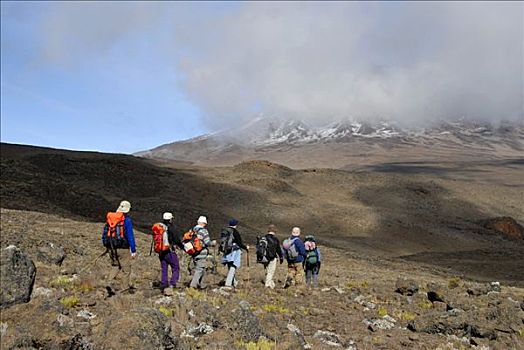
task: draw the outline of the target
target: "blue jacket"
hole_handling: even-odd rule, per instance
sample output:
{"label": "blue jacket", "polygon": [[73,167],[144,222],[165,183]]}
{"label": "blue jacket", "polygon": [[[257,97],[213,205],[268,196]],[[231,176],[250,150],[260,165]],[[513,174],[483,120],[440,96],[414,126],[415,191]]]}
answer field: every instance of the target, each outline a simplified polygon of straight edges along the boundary
{"label": "blue jacket", "polygon": [[299,254],[297,258],[291,259],[287,258],[288,263],[302,263],[307,255],[307,253],[305,249],[304,243],[299,237],[295,236],[290,236],[289,239],[294,240],[294,244]]}
{"label": "blue jacket", "polygon": [[124,222],[124,228],[125,236],[128,242],[130,247],[130,251],[133,253],[136,253],[136,248],[134,234],[133,228],[133,224],[131,218],[126,215]]}
{"label": "blue jacket", "polygon": [[[134,236],[133,225],[132,221],[130,217],[126,215],[124,221],[124,234],[127,241],[129,245],[130,250],[132,253],[136,253],[136,246]],[[108,228],[104,228],[102,235],[102,239],[105,235]]]}

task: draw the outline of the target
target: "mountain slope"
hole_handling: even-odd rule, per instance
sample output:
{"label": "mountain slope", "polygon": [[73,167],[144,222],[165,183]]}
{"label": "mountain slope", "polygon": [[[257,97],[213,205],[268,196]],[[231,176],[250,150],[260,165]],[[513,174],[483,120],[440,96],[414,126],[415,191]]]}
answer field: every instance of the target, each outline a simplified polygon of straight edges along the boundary
{"label": "mountain slope", "polygon": [[[204,168],[188,167],[169,168],[169,164],[153,162],[130,156],[60,151],[32,147],[2,144],[1,189],[2,206],[8,208],[34,210],[102,223],[106,212],[114,209],[121,199],[131,200],[132,216],[138,227],[148,230],[164,211],[172,211],[180,228],[188,229],[199,215],[208,215],[210,232],[215,236],[231,216],[239,218],[244,232],[252,243],[269,223],[276,223],[284,236],[292,226],[299,225],[308,233],[315,233],[323,244],[366,254],[392,257],[407,256],[424,252],[438,252],[452,256],[473,250],[481,251],[477,258],[451,268],[470,276],[522,283],[524,277],[521,269],[515,269],[514,262],[519,259],[522,243],[501,238],[493,231],[482,227],[483,220],[498,216],[510,216],[523,223],[522,201],[524,189],[521,178],[524,162],[494,162],[455,164],[388,164],[355,172],[327,169],[295,170],[266,161],[243,162],[233,167]],[[475,269],[478,261],[489,261],[492,266],[481,270]],[[503,251],[509,260],[501,260],[498,255]],[[438,265],[446,259],[430,262]]]}
{"label": "mountain slope", "polygon": [[[387,150],[387,156],[395,160],[409,161],[448,158],[454,160],[472,157],[520,157],[524,152],[524,124],[516,122],[507,122],[497,125],[467,121],[435,123],[432,127],[420,128],[405,128],[388,122],[366,123],[344,120],[315,128],[296,120],[281,121],[277,119],[260,117],[241,127],[160,146],[151,150],[137,153],[138,156],[156,159],[187,161],[199,165],[233,165],[243,160],[265,159],[296,168],[301,168],[315,166],[337,168],[346,167],[352,163],[353,158],[365,155],[369,158],[383,155]],[[371,165],[364,162],[360,159],[361,165]]]}

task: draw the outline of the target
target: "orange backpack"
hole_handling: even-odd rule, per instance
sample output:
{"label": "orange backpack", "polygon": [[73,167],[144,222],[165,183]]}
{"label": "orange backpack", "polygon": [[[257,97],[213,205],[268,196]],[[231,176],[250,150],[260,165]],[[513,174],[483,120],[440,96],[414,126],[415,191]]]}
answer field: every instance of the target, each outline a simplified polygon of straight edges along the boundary
{"label": "orange backpack", "polygon": [[162,223],[156,223],[152,226],[153,236],[154,246],[154,250],[157,254],[163,251],[166,251],[170,249],[170,245],[164,243],[168,241],[164,239],[164,236],[167,235],[167,231],[168,229],[166,225]]}
{"label": "orange backpack", "polygon": [[125,217],[124,213],[120,212],[108,212],[106,216],[106,223],[104,227],[103,235],[102,240],[105,247],[112,248],[124,248],[127,243],[125,236],[125,230],[124,225]]}
{"label": "orange backpack", "polygon": [[194,231],[192,228],[191,230],[187,231],[183,236],[182,242],[184,249],[185,252],[190,255],[197,255],[203,250],[204,246],[203,242],[202,241],[198,236],[197,234],[198,230]]}

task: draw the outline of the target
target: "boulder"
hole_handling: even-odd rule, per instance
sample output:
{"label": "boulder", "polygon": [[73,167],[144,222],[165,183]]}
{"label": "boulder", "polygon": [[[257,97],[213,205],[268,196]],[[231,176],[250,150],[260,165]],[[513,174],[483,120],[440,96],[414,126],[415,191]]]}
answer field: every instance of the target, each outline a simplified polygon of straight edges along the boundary
{"label": "boulder", "polygon": [[330,346],[338,347],[342,347],[342,343],[338,335],[332,332],[326,331],[318,330],[314,335],[313,337],[319,340],[323,343]]}
{"label": "boulder", "polygon": [[415,281],[411,279],[399,278],[396,282],[396,292],[401,294],[410,296],[418,292],[419,288],[419,286]]}
{"label": "boulder", "polygon": [[48,242],[38,247],[38,253],[37,257],[39,261],[46,263],[50,263],[59,265],[62,263],[66,256],[65,252],[62,246],[60,246],[52,242]]}
{"label": "boulder", "polygon": [[143,307],[119,313],[113,312],[112,319],[106,321],[106,333],[112,335],[105,340],[105,348],[110,348],[117,349],[122,347],[122,344],[126,344],[126,348],[133,349],[155,350],[160,349],[178,349],[178,339],[172,337],[170,320],[158,310],[145,307]]}
{"label": "boulder", "polygon": [[497,217],[495,218],[486,220],[482,222],[482,226],[486,228],[497,232],[508,238],[515,239],[524,239],[524,227],[511,217]]}
{"label": "boulder", "polygon": [[233,327],[240,336],[243,341],[250,342],[252,341],[257,342],[260,337],[265,335],[261,327],[260,322],[256,315],[252,311],[249,303],[245,301],[239,301],[239,307],[234,310],[232,314],[234,321]]}
{"label": "boulder", "polygon": [[5,308],[16,304],[29,302],[35,280],[36,270],[35,266],[32,260],[27,257],[20,249],[15,246],[9,246],[1,251],[0,255],[1,267],[1,275],[0,304],[0,308]]}

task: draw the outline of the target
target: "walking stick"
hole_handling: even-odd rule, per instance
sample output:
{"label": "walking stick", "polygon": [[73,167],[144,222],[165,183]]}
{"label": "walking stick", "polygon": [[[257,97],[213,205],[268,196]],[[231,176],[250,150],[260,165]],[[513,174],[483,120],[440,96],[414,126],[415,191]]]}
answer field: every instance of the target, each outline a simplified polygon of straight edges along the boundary
{"label": "walking stick", "polygon": [[152,255],[154,240],[153,236],[152,239],[151,243],[149,256],[150,256]]}

